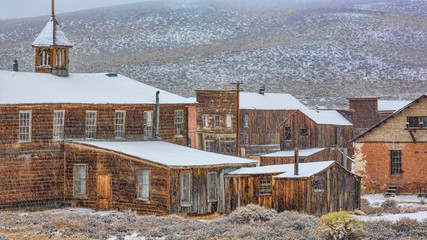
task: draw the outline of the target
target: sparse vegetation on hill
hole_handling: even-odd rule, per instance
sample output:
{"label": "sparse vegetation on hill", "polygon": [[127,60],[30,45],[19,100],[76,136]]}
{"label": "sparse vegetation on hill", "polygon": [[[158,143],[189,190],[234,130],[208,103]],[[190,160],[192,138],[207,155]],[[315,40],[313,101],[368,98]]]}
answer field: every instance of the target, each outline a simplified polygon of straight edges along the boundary
{"label": "sparse vegetation on hill", "polygon": [[[194,89],[223,89],[225,84],[238,80],[244,81],[244,90],[255,91],[262,85],[267,86],[267,91],[291,93],[307,104],[313,106],[332,106],[343,107],[346,103],[345,97],[373,95],[388,98],[413,99],[427,91],[427,0],[393,0],[389,1],[373,0],[335,1],[328,5],[306,5],[295,8],[289,8],[279,5],[275,8],[251,8],[228,5],[226,1],[191,1],[162,3],[158,2],[135,4],[70,13],[57,16],[63,29],[75,46],[71,51],[71,72],[104,72],[115,71],[138,80],[184,96],[194,96]],[[28,19],[6,20],[0,21],[0,70],[10,70],[12,61],[18,59],[21,71],[34,71],[34,51],[30,45],[47,21],[47,16]]]}

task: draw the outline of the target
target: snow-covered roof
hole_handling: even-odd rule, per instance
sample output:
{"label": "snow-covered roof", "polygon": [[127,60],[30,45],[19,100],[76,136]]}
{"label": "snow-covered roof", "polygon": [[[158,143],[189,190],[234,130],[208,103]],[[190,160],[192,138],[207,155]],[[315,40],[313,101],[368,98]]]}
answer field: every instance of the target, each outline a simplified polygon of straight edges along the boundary
{"label": "snow-covered roof", "polygon": [[255,165],[257,161],[249,160],[243,158],[207,152],[183,146],[160,141],[72,141],[75,143],[87,145],[103,149],[120,153],[137,158],[168,167],[201,167],[226,165],[235,166],[246,166]]}
{"label": "snow-covered roof", "polygon": [[298,100],[290,94],[278,93],[264,93],[263,95],[258,93],[240,92],[239,99],[240,109],[247,109],[270,110],[288,110],[305,109],[309,109],[304,105]]}
{"label": "snow-covered roof", "polygon": [[398,110],[411,103],[411,101],[393,100],[378,100],[378,111],[394,111]]}
{"label": "snow-covered roof", "polygon": [[303,113],[317,124],[324,125],[329,125],[348,126],[352,126],[352,123],[349,121],[343,116],[338,112],[335,110],[315,110],[301,109],[302,114]]}
{"label": "snow-covered roof", "polygon": [[71,47],[73,46],[69,39],[66,36],[57,22],[52,16],[49,21],[41,32],[35,40],[32,45],[35,47],[40,47],[61,46],[66,46]]}
{"label": "snow-covered roof", "polygon": [[[312,148],[308,149],[300,149],[299,152],[299,157],[306,157],[322,151],[326,149],[324,148]],[[279,152],[269,153],[271,154],[262,155],[262,157],[293,157],[294,155],[294,151],[277,151]]]}
{"label": "snow-covered roof", "polygon": [[292,178],[309,177],[324,170],[333,164],[336,161],[323,161],[321,162],[299,163],[299,174],[294,176],[294,164],[290,164],[272,165],[256,167],[246,167],[240,168],[231,172],[227,173],[227,175],[251,175],[274,174],[280,174],[273,177],[276,178]]}
{"label": "snow-covered roof", "polygon": [[160,91],[160,104],[188,104],[195,103],[184,97],[179,96],[139,82],[121,75],[117,75],[117,77],[109,77],[105,73],[85,74],[71,74],[67,77],[60,77],[46,73],[0,71],[0,104],[41,104],[64,103],[93,104],[155,104],[155,97],[156,91]]}

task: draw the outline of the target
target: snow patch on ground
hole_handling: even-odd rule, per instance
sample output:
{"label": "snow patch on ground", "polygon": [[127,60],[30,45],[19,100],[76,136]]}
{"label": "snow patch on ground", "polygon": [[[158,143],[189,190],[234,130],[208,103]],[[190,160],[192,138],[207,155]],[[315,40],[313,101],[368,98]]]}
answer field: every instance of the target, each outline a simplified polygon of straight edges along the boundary
{"label": "snow patch on ground", "polygon": [[381,206],[382,203],[388,199],[393,200],[397,202],[398,206],[406,206],[410,205],[412,206],[417,204],[421,205],[420,199],[415,195],[397,195],[394,197],[386,198],[385,199],[383,194],[367,194],[362,196],[362,198],[367,199],[369,202],[371,206],[376,207]]}
{"label": "snow patch on ground", "polygon": [[364,221],[374,221],[385,220],[395,222],[403,218],[408,218],[416,220],[420,222],[427,220],[427,211],[424,211],[420,212],[413,213],[393,214],[385,214],[381,216],[354,216],[357,217],[359,220]]}

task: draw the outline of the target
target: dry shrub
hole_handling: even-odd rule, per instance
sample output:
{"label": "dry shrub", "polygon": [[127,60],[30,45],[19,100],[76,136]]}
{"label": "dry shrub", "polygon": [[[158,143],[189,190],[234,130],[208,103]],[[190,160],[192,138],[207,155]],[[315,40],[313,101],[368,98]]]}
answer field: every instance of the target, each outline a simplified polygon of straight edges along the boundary
{"label": "dry shrub", "polygon": [[366,233],[365,238],[373,240],[400,239],[427,239],[427,221],[422,222],[418,222],[414,220],[407,218],[402,218],[395,223],[388,221],[383,220],[366,222],[365,224],[366,228]]}
{"label": "dry shrub", "polygon": [[264,208],[257,205],[251,204],[246,205],[248,206],[240,207],[238,208],[234,211],[226,218],[229,222],[238,223],[243,223],[256,222],[260,221],[263,222],[268,221],[274,217],[277,216],[277,212],[275,210],[271,209]]}
{"label": "dry shrub", "polygon": [[363,236],[365,229],[363,223],[350,215],[347,211],[342,211],[340,212],[333,212],[325,215],[321,217],[320,224],[318,228],[318,232],[322,238],[326,239],[339,240],[346,240],[359,239]]}
{"label": "dry shrub", "polygon": [[400,210],[397,205],[396,201],[391,199],[388,199],[381,204],[381,208],[383,209],[385,213],[391,213],[395,214],[396,213],[400,213]]}
{"label": "dry shrub", "polygon": [[5,237],[0,235],[0,240],[9,240]]}
{"label": "dry shrub", "polygon": [[361,201],[360,210],[369,215],[372,214],[376,214],[378,212],[378,208],[376,208],[372,207],[367,199],[362,198]]}

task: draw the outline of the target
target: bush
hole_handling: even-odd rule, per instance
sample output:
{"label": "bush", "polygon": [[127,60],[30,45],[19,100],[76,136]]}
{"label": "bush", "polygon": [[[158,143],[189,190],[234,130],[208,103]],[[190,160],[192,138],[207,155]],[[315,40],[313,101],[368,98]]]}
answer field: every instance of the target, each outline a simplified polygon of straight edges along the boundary
{"label": "bush", "polygon": [[360,210],[367,214],[376,214],[378,209],[371,206],[368,200],[363,198],[361,200]]}
{"label": "bush", "polygon": [[388,199],[382,203],[381,206],[384,210],[384,212],[389,213],[400,213],[400,210],[397,205],[396,201],[391,199]]}
{"label": "bush", "polygon": [[243,207],[239,207],[228,216],[227,219],[229,222],[238,223],[248,223],[252,221],[256,222],[257,221],[261,221],[263,222],[268,221],[276,216],[277,216],[277,212],[275,210],[271,209],[267,209],[254,204],[250,204],[248,205]]}
{"label": "bush", "polygon": [[328,239],[339,240],[344,239],[348,240],[355,239],[360,239],[363,235],[365,230],[362,222],[352,217],[349,213],[345,211],[330,213],[321,217],[320,224],[318,228],[318,232],[323,238]]}

